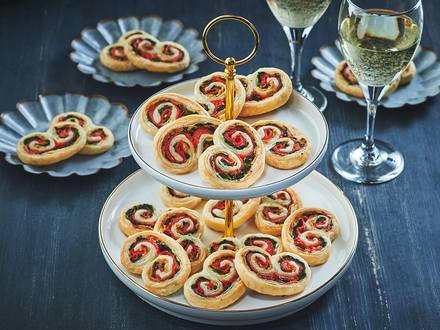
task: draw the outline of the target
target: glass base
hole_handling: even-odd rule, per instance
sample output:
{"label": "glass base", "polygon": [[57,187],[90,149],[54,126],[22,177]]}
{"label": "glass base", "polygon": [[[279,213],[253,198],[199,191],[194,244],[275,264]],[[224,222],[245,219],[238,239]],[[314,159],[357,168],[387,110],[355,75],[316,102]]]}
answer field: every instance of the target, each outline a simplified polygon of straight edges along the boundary
{"label": "glass base", "polygon": [[322,112],[324,111],[327,105],[327,99],[323,93],[320,90],[313,86],[309,85],[305,85],[301,86],[303,87],[301,91],[297,91],[301,94],[307,98],[316,105],[318,109]]}
{"label": "glass base", "polygon": [[381,141],[375,140],[375,153],[372,158],[361,146],[365,140],[361,139],[355,139],[343,143],[336,148],[331,155],[331,163],[336,172],[344,178],[350,181],[369,184],[376,184],[386,182],[391,180],[398,176],[402,171],[404,167],[404,160],[402,154],[392,146],[385,142]]}

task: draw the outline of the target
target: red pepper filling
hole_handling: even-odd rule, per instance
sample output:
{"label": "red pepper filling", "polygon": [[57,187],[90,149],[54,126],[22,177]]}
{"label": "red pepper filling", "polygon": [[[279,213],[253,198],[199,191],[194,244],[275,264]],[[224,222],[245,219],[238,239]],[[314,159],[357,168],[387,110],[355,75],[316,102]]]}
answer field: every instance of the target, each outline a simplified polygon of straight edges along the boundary
{"label": "red pepper filling", "polygon": [[358,84],[357,80],[348,66],[349,65],[345,65],[344,69],[342,70],[342,74],[345,79],[350,83],[348,84],[354,85],[358,85]]}
{"label": "red pepper filling", "polygon": [[124,61],[128,61],[128,59],[124,52],[123,47],[121,46],[114,46],[109,48],[109,56],[115,59],[116,60]]}
{"label": "red pepper filling", "polygon": [[157,243],[154,239],[148,238],[139,237],[135,243],[133,244],[129,250],[129,254],[130,260],[134,262],[140,259],[143,255],[148,253],[149,249],[148,246],[142,245],[137,249],[135,251],[134,247],[141,242],[150,243],[155,249],[158,254],[160,253],[160,249]]}
{"label": "red pepper filling", "polygon": [[271,218],[271,215],[278,215],[282,212],[284,207],[283,206],[273,207],[275,206],[271,206],[269,207],[265,207],[263,210],[263,216],[264,220],[268,221],[275,224],[283,224],[285,220],[290,214],[290,210],[289,209],[287,213],[285,216],[279,217]]}
{"label": "red pepper filling", "polygon": [[[260,278],[277,282],[286,283],[297,282],[303,275],[303,267],[294,260],[288,257],[281,261],[280,265],[283,271],[290,272],[294,270],[293,266],[290,264],[293,260],[300,268],[298,274],[291,276],[282,275],[274,271],[267,273],[261,273],[256,269],[252,268],[252,260],[253,252],[249,252],[245,257],[246,263],[250,269],[252,271]],[[260,268],[267,269],[271,266],[271,261],[266,255],[265,259],[258,258],[254,259],[257,263]]]}
{"label": "red pepper filling", "polygon": [[25,149],[28,154],[44,154],[44,153],[70,146],[78,139],[78,131],[70,126],[65,127],[57,128],[55,130],[58,136],[62,138],[67,137],[71,131],[74,135],[71,140],[60,142],[54,140],[54,147],[50,149],[47,149],[43,151],[36,149],[30,149],[29,144],[35,140],[40,146],[46,146],[50,144],[50,140],[45,137],[40,136],[36,136],[29,138],[24,141]]}
{"label": "red pepper filling", "polygon": [[172,263],[172,271],[169,276],[165,277],[162,277],[159,273],[159,271],[165,271],[167,264],[163,262],[158,260],[154,262],[151,268],[149,276],[149,279],[155,282],[159,282],[167,280],[173,278],[179,269],[179,264],[174,256],[175,255],[168,251],[163,251],[159,254],[162,255],[166,255],[171,256],[173,260]]}
{"label": "red pepper filling", "polygon": [[[184,222],[183,226],[177,228],[177,232],[182,235],[186,235],[194,233],[198,231],[199,229],[200,224],[192,218],[186,214],[183,214],[179,215],[175,215],[171,217],[165,221],[164,222],[162,226],[163,228],[163,233],[173,238],[173,239],[177,239],[177,238],[172,231],[171,228],[177,224],[180,220],[184,219],[188,219],[190,221],[184,221]],[[193,229],[191,230],[189,229],[192,223]]]}
{"label": "red pepper filling", "polygon": [[189,241],[185,241],[181,243],[182,248],[183,247],[187,254],[190,261],[193,261],[198,259],[199,254],[199,250],[198,246],[193,243]]}

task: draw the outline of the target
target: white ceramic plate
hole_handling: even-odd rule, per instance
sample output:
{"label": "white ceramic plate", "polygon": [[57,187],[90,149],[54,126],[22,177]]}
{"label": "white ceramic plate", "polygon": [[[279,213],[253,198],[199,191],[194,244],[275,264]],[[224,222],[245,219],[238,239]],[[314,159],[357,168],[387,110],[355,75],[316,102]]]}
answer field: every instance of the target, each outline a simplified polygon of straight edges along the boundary
{"label": "white ceramic plate", "polygon": [[[413,105],[423,103],[428,97],[432,97],[436,95],[440,92],[440,63],[434,50],[427,48],[419,47],[417,52],[413,60],[417,69],[414,79],[408,84],[401,86],[395,91],[381,100],[380,105],[386,108],[398,108],[408,104]],[[338,40],[336,40],[335,45],[323,46],[320,50],[322,56],[312,58],[312,63],[317,68],[312,71],[312,75],[321,81],[320,86],[325,90],[331,92],[335,92],[338,98],[345,101],[353,101],[362,106],[366,106],[365,99],[359,98],[345,93],[339,90],[334,81],[335,70],[338,64],[344,59],[340,49]]]}
{"label": "white ceramic plate", "polygon": [[[239,118],[251,124],[260,120],[277,120],[292,124],[295,127],[303,131],[310,140],[312,145],[312,151],[308,160],[300,167],[290,170],[280,170],[270,166],[266,166],[262,176],[250,187],[245,189],[234,189],[222,190],[211,187],[203,181],[198,172],[197,167],[187,174],[174,174],[163,169],[157,162],[153,154],[153,137],[144,132],[139,123],[140,110],[145,102],[140,106],[133,116],[130,123],[128,135],[130,148],[133,156],[139,166],[156,180],[174,189],[194,195],[214,199],[243,199],[264,196],[283,189],[296,183],[305,177],[319,165],[326,151],[328,143],[328,127],[325,118],[316,106],[298,93],[293,92],[289,101],[279,109],[258,116],[243,118]],[[188,81],[174,85],[159,92],[160,93],[171,92],[193,97],[194,93],[194,87],[198,79]]]}
{"label": "white ceramic plate", "polygon": [[[259,294],[249,289],[236,303],[224,309],[216,311],[190,306],[186,301],[182,289],[167,297],[158,296],[145,289],[140,276],[132,274],[123,267],[120,261],[120,251],[126,237],[118,227],[118,215],[124,207],[133,203],[149,203],[159,207],[165,207],[159,196],[160,184],[143,171],[139,170],[126,179],[112,192],[102,208],[99,223],[99,237],[102,253],[110,268],[125,285],[141,298],[153,306],[169,314],[185,319],[201,323],[221,325],[241,325],[262,323],[281,318],[296,312],[306,307],[315,301],[331,288],[344,273],[348,267],[355,252],[358,239],[358,227],[355,213],[350,203],[341,190],[323,175],[316,171],[312,171],[306,178],[294,185],[295,189],[301,197],[304,207],[315,207],[327,209],[337,217],[340,225],[339,236],[332,242],[332,252],[328,261],[323,265],[311,267],[312,275],[310,282],[302,293],[291,296],[275,297]],[[259,233],[252,218],[242,226],[234,230],[234,235],[239,238],[248,233]],[[222,233],[213,231],[205,226],[205,230],[202,240],[205,245],[222,236]],[[195,209],[201,214],[205,200]]]}

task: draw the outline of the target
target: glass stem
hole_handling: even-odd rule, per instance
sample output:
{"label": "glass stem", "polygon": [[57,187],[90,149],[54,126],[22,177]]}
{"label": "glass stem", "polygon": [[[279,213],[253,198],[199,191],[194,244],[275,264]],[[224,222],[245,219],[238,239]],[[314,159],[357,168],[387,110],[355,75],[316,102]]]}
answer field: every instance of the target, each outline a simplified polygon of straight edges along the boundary
{"label": "glass stem", "polygon": [[292,81],[293,89],[307,97],[302,85],[300,77],[301,69],[301,60],[303,45],[306,39],[312,28],[313,27],[303,28],[290,28],[284,25],[283,29],[285,33],[288,40],[291,54],[291,70],[292,72],[291,77]]}

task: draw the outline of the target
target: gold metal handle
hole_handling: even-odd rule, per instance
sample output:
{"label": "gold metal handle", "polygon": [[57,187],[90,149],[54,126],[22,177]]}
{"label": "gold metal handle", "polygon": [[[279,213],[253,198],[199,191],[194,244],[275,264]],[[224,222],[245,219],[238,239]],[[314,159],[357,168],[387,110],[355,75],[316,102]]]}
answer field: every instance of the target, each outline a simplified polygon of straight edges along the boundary
{"label": "gold metal handle", "polygon": [[[233,118],[234,107],[235,75],[236,71],[234,66],[243,64],[249,61],[256,53],[259,46],[259,36],[257,31],[253,25],[249,21],[242,17],[233,15],[223,15],[212,20],[205,28],[202,36],[202,40],[205,51],[211,59],[218,63],[226,66],[225,70],[226,76],[226,90],[225,101],[226,105],[225,109],[226,115],[226,120],[232,120]],[[226,19],[231,19],[241,21],[251,29],[254,35],[255,41],[255,45],[253,50],[249,56],[237,62],[233,57],[229,57],[225,60],[222,60],[213,54],[209,48],[207,42],[207,34],[211,27],[216,23]],[[233,200],[225,200],[225,230],[224,237],[234,237],[233,232]]]}

